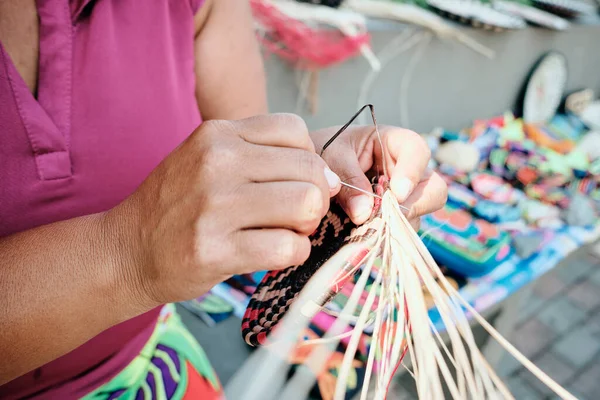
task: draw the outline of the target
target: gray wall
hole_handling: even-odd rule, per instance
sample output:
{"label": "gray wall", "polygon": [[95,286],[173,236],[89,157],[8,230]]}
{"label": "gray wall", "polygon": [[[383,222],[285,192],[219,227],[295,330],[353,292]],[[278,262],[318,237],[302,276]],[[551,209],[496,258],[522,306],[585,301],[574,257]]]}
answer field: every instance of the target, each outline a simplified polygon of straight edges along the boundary
{"label": "gray wall", "polygon": [[[479,55],[457,42],[435,38],[429,43],[412,76],[408,92],[409,128],[421,132],[428,132],[437,125],[450,129],[458,129],[468,126],[473,119],[493,116],[512,108],[519,90],[531,67],[540,56],[550,49],[561,51],[567,58],[569,68],[568,89],[593,88],[600,95],[600,19],[592,18],[583,25],[573,25],[569,31],[557,32],[531,27],[523,30],[499,33],[482,32],[465,27],[460,28],[496,52],[496,58],[491,60]],[[319,106],[316,115],[311,115],[305,107],[300,113],[311,128],[342,124],[357,110],[359,88],[370,68],[362,56],[319,72]],[[413,48],[388,64],[375,81],[367,99],[375,105],[379,123],[400,125],[399,102],[400,81],[408,62],[417,49]],[[268,78],[269,101],[272,112],[297,112],[296,101],[298,92],[293,69],[275,56],[268,56],[266,61]],[[373,23],[372,44],[376,53],[408,27],[402,23]]]}

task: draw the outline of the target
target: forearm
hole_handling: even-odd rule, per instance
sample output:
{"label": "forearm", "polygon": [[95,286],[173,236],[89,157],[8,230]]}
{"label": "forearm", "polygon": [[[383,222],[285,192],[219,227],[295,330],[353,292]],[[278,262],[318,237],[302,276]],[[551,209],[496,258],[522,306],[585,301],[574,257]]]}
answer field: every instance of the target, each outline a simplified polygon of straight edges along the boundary
{"label": "forearm", "polygon": [[240,119],[268,112],[267,101],[265,71],[258,43],[255,35],[250,7],[248,0],[207,0],[196,16],[195,67],[197,80],[196,95],[203,119]]}
{"label": "forearm", "polygon": [[98,214],[56,223],[40,227],[0,239],[0,353],[2,357],[0,364],[0,384],[7,382],[70,351],[104,330],[147,310],[130,290],[134,277],[127,274],[127,257],[123,257],[125,243],[120,232],[114,229],[107,214]]}

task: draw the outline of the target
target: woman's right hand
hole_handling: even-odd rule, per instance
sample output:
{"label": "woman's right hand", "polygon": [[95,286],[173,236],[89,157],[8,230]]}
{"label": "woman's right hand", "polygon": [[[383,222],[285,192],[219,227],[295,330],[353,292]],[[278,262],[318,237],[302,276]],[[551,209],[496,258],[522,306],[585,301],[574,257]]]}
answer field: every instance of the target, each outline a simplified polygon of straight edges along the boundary
{"label": "woman's right hand", "polygon": [[329,201],[340,189],[339,178],[328,169],[326,163],[316,154],[305,123],[298,117],[287,114],[277,114],[236,121],[206,121],[158,166],[131,197],[106,215],[109,229],[120,229],[126,240],[121,245],[127,259],[120,273],[148,306],[194,298],[206,292],[214,285],[233,275],[255,271],[279,269],[305,262],[310,252],[309,235],[315,230],[329,207]]}

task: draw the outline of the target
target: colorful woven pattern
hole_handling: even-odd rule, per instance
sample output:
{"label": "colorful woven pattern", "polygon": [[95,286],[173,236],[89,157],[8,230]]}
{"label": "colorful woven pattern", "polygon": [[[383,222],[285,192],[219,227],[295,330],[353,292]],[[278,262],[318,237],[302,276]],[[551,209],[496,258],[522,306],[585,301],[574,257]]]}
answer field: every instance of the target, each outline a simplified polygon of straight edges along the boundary
{"label": "colorful woven pattern", "polygon": [[[378,218],[380,200],[376,199],[373,213],[369,221],[360,227],[356,228],[340,206],[333,202],[330,209],[315,232],[311,237],[312,245],[311,255],[303,265],[290,267],[284,270],[268,272],[258,286],[251,298],[242,322],[242,334],[244,339],[249,345],[256,346],[264,344],[270,332],[282,318],[308,281],[324,263],[336,253],[345,243],[360,242],[365,242],[372,236],[381,220]],[[364,256],[363,252],[355,255],[341,268],[328,291],[314,301],[320,306],[327,304],[356,273]],[[380,183],[374,187],[376,192],[382,194],[384,185],[388,183],[380,177]]]}
{"label": "colorful woven pattern", "polygon": [[311,257],[304,265],[294,266],[278,271],[271,271],[267,273],[252,296],[242,322],[242,334],[246,342],[254,347],[264,343],[267,335],[283,316],[308,281],[323,264],[342,247],[354,226],[338,204],[332,204],[330,210],[321,222],[320,226],[311,237],[312,245]]}

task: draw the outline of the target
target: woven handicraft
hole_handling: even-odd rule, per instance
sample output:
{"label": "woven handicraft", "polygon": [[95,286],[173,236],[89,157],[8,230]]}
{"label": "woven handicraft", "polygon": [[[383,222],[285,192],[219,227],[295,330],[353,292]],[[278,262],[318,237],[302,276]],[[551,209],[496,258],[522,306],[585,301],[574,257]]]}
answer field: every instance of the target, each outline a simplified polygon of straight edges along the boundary
{"label": "woven handicraft", "polygon": [[[251,298],[242,321],[242,334],[245,341],[252,346],[257,346],[265,344],[267,337],[271,331],[283,317],[306,284],[322,265],[347,243],[366,241],[374,234],[380,221],[379,214],[380,199],[376,197],[374,210],[370,219],[364,224],[359,227],[353,224],[347,215],[337,203],[332,202],[330,209],[316,230],[311,236],[312,251],[309,259],[302,265],[294,266],[281,270],[268,272],[259,284]],[[365,254],[359,253],[349,259],[333,281],[328,291],[315,301],[317,305],[322,307],[330,301],[353,276],[359,269],[361,261]],[[387,184],[386,178],[380,178],[379,183],[373,187],[376,193],[382,194]]]}

